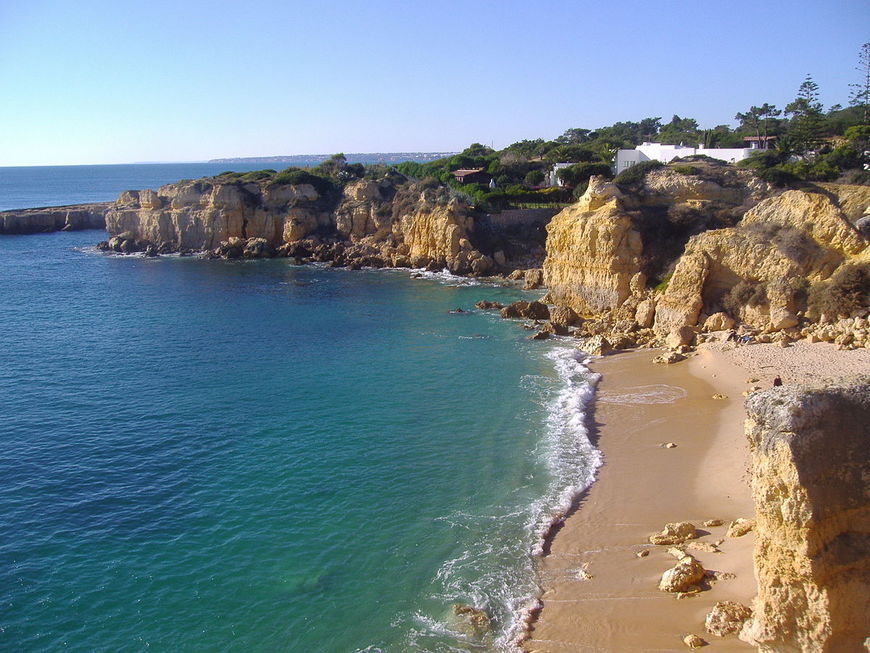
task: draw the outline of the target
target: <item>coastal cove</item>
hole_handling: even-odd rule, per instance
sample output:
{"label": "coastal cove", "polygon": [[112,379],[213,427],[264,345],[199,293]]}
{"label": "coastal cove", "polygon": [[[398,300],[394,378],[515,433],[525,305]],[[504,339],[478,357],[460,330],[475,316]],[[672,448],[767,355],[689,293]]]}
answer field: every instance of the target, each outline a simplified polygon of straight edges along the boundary
{"label": "coastal cove", "polygon": [[144,647],[243,650],[451,650],[468,638],[450,611],[455,602],[483,607],[494,621],[493,647],[518,635],[520,610],[537,592],[532,551],[548,518],[591,479],[597,455],[573,424],[582,424],[591,379],[573,347],[528,341],[527,332],[487,311],[450,314],[485,298],[506,302],[535,294],[437,274],[411,280],[407,271],[352,271],[293,265],[286,259],[249,262],[106,255],[93,250],[99,231],[2,237],[4,357],[0,388],[7,400],[3,418],[3,531],[10,534],[0,551],[4,611],[1,640],[3,648],[36,650]]}

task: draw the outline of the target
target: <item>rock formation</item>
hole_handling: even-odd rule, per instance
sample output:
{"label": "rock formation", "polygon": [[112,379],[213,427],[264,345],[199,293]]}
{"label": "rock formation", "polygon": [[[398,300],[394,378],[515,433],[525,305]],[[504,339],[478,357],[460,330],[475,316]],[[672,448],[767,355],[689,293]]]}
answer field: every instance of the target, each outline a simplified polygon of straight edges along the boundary
{"label": "rock formation", "polygon": [[[858,300],[825,310],[812,307],[807,298],[824,292],[834,279],[870,278],[870,260],[870,242],[854,225],[868,210],[870,191],[865,187],[828,184],[805,190],[778,191],[753,177],[750,172],[725,165],[709,167],[698,176],[667,168],[648,173],[643,181],[625,187],[593,176],[583,198],[554,217],[549,224],[544,274],[549,301],[601,322],[598,333],[639,332],[639,344],[657,344],[678,332],[683,347],[688,335],[679,330],[710,331],[733,328],[738,323],[757,333],[785,332],[790,339],[808,335],[813,324],[865,317],[868,310]],[[849,329],[830,334],[830,341],[842,335],[865,347],[866,335]],[[596,325],[590,320],[586,325],[594,334]],[[652,327],[654,336],[643,333]]]}
{"label": "rock formation", "polygon": [[379,180],[360,179],[341,188],[318,189],[308,183],[291,184],[277,183],[270,178],[247,182],[228,176],[173,183],[156,190],[125,191],[107,213],[106,226],[111,238],[103,248],[118,251],[144,251],[150,244],[159,252],[192,250],[212,252],[216,255],[236,254],[238,249],[230,244],[233,239],[261,239],[265,242],[256,248],[262,255],[285,254],[308,260],[329,260],[341,265],[406,266],[444,268],[459,274],[486,274],[494,268],[494,260],[473,247],[474,220],[470,207],[444,187],[412,182],[394,172]]}
{"label": "rock formation", "polygon": [[111,204],[107,202],[66,206],[15,210],[0,212],[0,234],[25,234],[60,231],[99,229],[105,229],[105,216]]}
{"label": "rock formation", "polygon": [[784,386],[753,394],[747,401],[748,420],[746,428],[752,455],[752,485],[756,508],[755,574],[758,581],[758,595],[753,606],[753,617],[742,630],[740,637],[765,652],[826,652],[863,650],[863,643],[870,633],[870,441],[870,376],[850,384],[819,388]]}
{"label": "rock formation", "polygon": [[[807,286],[828,279],[841,264],[861,254],[869,246],[830,197],[822,194],[792,190],[764,200],[748,211],[737,227],[707,231],[691,238],[677,264],[666,291],[657,299],[655,328],[664,333],[681,326],[694,326],[700,322],[702,312],[711,315],[729,307],[735,318],[751,325],[778,331],[796,326],[799,322],[796,313],[806,309],[800,298]],[[743,289],[742,294],[733,292],[735,288]]]}

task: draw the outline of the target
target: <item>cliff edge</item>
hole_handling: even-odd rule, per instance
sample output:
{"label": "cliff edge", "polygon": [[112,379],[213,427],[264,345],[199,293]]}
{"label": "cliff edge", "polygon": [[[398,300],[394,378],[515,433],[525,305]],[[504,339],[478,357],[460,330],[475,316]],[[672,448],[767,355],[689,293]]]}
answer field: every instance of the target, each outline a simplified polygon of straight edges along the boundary
{"label": "cliff edge", "polygon": [[106,226],[111,238],[102,248],[122,252],[142,251],[158,253],[181,251],[206,251],[213,255],[233,257],[292,256],[302,261],[327,261],[353,267],[357,265],[446,268],[457,274],[483,275],[492,269],[495,261],[474,247],[474,217],[470,206],[443,186],[412,181],[395,172],[378,179],[358,179],[341,187],[306,183],[278,183],[272,179],[249,181],[220,177],[178,182],[156,190],[124,191],[107,213]]}
{"label": "cliff edge", "polygon": [[854,383],[820,388],[785,386],[757,393],[748,398],[746,430],[751,449],[752,487],[756,508],[756,540],[754,560],[759,592],[753,607],[753,617],[743,628],[740,638],[767,652],[828,652],[865,651],[864,641],[870,634],[870,430],[870,377],[863,377]]}
{"label": "cliff edge", "polygon": [[105,216],[111,204],[107,202],[55,207],[36,208],[5,211],[0,212],[0,234],[28,234],[58,231],[63,231],[97,229],[105,229]]}
{"label": "cliff edge", "polygon": [[[870,211],[870,187],[829,184],[788,191],[776,190],[747,171],[717,165],[688,175],[678,166],[653,171],[629,184],[592,177],[583,198],[554,217],[548,226],[544,277],[549,302],[571,308],[581,316],[599,321],[598,333],[639,332],[646,344],[661,344],[672,334],[681,334],[671,340],[687,346],[701,333],[743,326],[755,335],[782,333],[788,340],[811,336],[830,341],[844,335],[844,346],[865,346],[867,339],[862,327],[836,326],[837,321],[866,317],[870,303],[870,231],[861,227]],[[819,324],[836,327],[816,331]]]}

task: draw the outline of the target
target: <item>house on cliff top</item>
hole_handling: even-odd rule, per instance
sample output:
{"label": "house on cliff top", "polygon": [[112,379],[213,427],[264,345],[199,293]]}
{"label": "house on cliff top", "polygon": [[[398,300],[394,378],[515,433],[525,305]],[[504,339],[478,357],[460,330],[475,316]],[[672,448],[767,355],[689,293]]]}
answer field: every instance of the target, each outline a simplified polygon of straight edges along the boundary
{"label": "house on cliff top", "polygon": [[682,145],[673,145],[649,142],[645,142],[633,149],[619,149],[616,156],[614,173],[618,174],[638,163],[653,160],[667,163],[674,159],[695,155],[704,155],[730,163],[735,163],[745,159],[758,150],[757,143],[752,143],[752,147],[740,148],[706,148],[702,143],[695,147],[686,147]]}
{"label": "house on cliff top", "polygon": [[461,169],[453,171],[452,174],[456,180],[463,185],[473,183],[489,184],[492,179],[491,175],[485,172],[483,168],[476,169]]}

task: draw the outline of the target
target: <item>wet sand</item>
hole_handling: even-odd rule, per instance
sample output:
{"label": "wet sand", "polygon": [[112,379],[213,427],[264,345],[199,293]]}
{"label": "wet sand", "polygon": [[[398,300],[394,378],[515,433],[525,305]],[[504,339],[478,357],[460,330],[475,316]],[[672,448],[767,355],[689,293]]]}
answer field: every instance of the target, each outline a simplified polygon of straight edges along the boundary
{"label": "wet sand", "polygon": [[[743,393],[747,388],[747,372],[727,361],[719,352],[705,351],[685,362],[667,367],[650,363],[657,351],[641,351],[597,359],[591,367],[603,375],[595,402],[594,421],[599,447],[606,458],[596,481],[553,539],[547,555],[542,560],[543,608],[525,644],[526,650],[543,653],[590,651],[686,651],[682,636],[697,633],[711,644],[706,650],[733,651],[753,649],[733,636],[720,638],[704,633],[704,618],[717,601],[734,600],[748,605],[756,591],[752,565],[752,533],[740,538],[726,538],[727,523],[738,517],[752,517],[754,512],[747,475],[748,452],[743,432]],[[677,562],[662,547],[649,544],[648,537],[669,522],[690,521],[707,533],[697,541],[712,542],[725,538],[720,553],[689,551],[709,570],[734,573],[737,578],[712,582],[710,589],[683,600],[656,589],[662,573]],[[702,528],[702,521],[724,519],[722,527]],[[647,557],[636,557],[644,548],[650,552]],[[727,399],[713,399],[713,394],[727,394]],[[661,447],[671,441],[676,448]]]}

